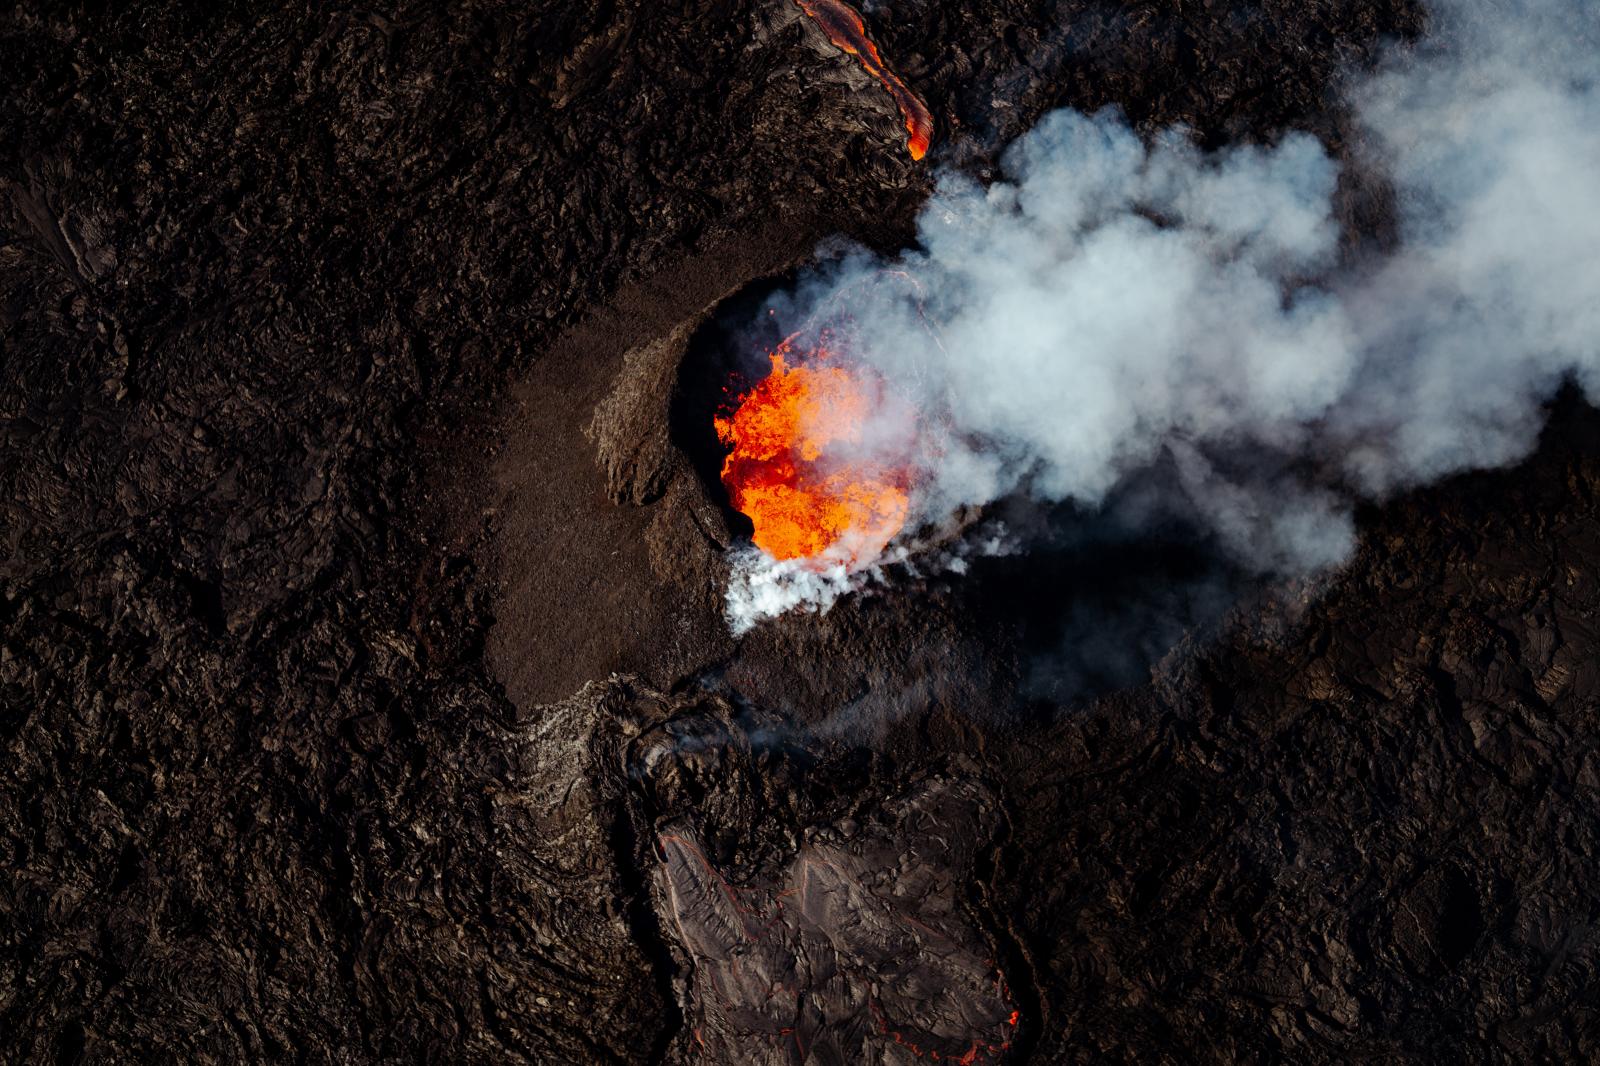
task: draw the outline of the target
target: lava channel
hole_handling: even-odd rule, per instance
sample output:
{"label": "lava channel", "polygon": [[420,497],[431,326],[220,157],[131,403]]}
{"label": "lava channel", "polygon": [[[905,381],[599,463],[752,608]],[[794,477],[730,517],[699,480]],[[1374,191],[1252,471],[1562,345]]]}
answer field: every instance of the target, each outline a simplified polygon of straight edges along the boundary
{"label": "lava channel", "polygon": [[842,365],[825,347],[798,357],[790,340],[771,353],[771,373],[739,398],[732,413],[713,420],[718,437],[730,448],[721,472],[732,505],[752,520],[754,544],[776,559],[812,559],[854,568],[874,560],[904,525],[909,511],[909,477],[905,463],[877,438],[891,434],[871,432],[871,426],[892,426],[905,417],[870,370]]}
{"label": "lava channel", "polygon": [[927,106],[889,67],[867,34],[863,18],[853,7],[841,0],[795,0],[798,6],[821,27],[832,44],[849,54],[857,56],[864,68],[879,80],[895,101],[903,115],[908,136],[908,150],[914,160],[923,159],[929,147],[933,131],[933,118]]}

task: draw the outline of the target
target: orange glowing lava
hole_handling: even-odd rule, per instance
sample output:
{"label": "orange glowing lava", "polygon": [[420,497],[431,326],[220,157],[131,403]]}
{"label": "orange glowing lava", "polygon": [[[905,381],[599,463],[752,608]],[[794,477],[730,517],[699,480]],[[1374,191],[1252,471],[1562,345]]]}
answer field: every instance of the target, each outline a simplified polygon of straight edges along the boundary
{"label": "orange glowing lava", "polygon": [[714,420],[719,438],[732,449],[722,467],[722,478],[734,507],[753,520],[755,544],[776,559],[814,559],[856,567],[873,561],[900,529],[908,516],[908,478],[903,467],[865,446],[868,427],[884,406],[879,384],[869,371],[842,366],[824,349],[791,366],[792,346],[787,342],[771,355],[772,372],[741,397],[734,413]]}
{"label": "orange glowing lava", "polygon": [[866,32],[864,20],[856,10],[842,0],[795,0],[798,6],[821,27],[831,42],[846,53],[857,56],[863,67],[883,84],[902,112],[908,136],[908,150],[914,160],[921,160],[929,148],[933,131],[933,119],[930,111],[920,98],[891,70]]}

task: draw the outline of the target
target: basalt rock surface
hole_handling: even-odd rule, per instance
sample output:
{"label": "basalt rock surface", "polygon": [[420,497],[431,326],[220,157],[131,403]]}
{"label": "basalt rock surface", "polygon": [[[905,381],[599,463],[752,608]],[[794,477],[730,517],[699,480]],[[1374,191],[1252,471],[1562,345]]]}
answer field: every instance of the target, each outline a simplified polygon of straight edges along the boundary
{"label": "basalt rock surface", "polygon": [[[1083,603],[1130,606],[1206,573],[1179,553],[1116,546],[1061,565],[1000,559],[961,580],[900,577],[883,590],[732,638],[719,614],[734,521],[672,425],[682,362],[729,297],[787,272],[835,234],[886,250],[905,240],[938,165],[979,174],[1047,108],[1119,105],[1142,128],[1183,122],[1208,144],[1307,128],[1354,156],[1337,84],[1382,41],[1422,29],[1412,4],[906,0],[864,5],[874,38],[935,116],[928,165],[909,160],[895,102],[787,0],[401,3],[383,7],[151,4],[6,12],[0,28],[0,872],[0,1059],[11,1061],[599,1062],[1230,1061],[1593,1061],[1599,1044],[1600,860],[1600,414],[1564,397],[1538,454],[1516,470],[1466,476],[1363,513],[1360,556],[1325,588],[1257,590],[1172,632],[1057,624]],[[1392,224],[1380,176],[1354,171],[1339,199],[1349,245],[1386,240]],[[1137,643],[1128,671],[1040,675],[1040,662],[1097,661]]]}

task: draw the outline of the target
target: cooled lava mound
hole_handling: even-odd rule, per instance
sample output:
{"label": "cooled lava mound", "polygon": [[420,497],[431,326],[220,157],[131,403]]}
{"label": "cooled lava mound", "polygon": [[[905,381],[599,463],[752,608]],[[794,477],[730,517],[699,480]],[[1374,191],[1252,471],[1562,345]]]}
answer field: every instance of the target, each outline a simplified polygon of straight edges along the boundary
{"label": "cooled lava mound", "polygon": [[[880,818],[865,826],[853,820],[812,831],[779,879],[770,884],[731,886],[707,858],[691,828],[670,823],[662,828],[657,847],[674,930],[693,963],[695,1037],[713,1059],[757,1063],[904,1061],[992,1062],[1009,1049],[1018,1015],[993,954],[956,903],[980,845],[993,838],[995,814],[992,799],[972,781],[926,782],[909,795],[893,797]],[[905,861],[904,840],[927,840]]]}

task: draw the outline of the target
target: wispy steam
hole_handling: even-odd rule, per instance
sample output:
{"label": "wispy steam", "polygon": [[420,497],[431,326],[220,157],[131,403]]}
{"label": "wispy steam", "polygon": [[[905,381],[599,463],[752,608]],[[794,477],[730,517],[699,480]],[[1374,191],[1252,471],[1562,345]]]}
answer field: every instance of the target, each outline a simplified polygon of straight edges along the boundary
{"label": "wispy steam", "polygon": [[971,558],[1004,555],[1016,551],[1016,544],[1000,524],[990,524],[954,542],[931,548],[914,542],[890,544],[878,559],[861,568],[849,568],[840,562],[823,567],[810,560],[775,560],[753,547],[738,549],[730,554],[730,577],[727,605],[727,620],[735,637],[744,634],[760,621],[793,610],[809,610],[824,613],[843,595],[885,582],[893,568],[910,575],[966,572]]}
{"label": "wispy steam", "polygon": [[[897,262],[919,285],[858,299],[887,265],[861,253],[833,261],[776,306],[779,315],[850,330],[851,348],[924,411],[916,452],[921,461],[914,505],[925,522],[1017,492],[1094,508],[1129,478],[1159,466],[1238,562],[1266,573],[1301,574],[1340,564],[1353,547],[1352,501],[1469,468],[1506,464],[1534,446],[1546,399],[1567,378],[1594,392],[1600,377],[1600,18],[1573,0],[1495,6],[1453,0],[1436,7],[1436,35],[1417,52],[1393,54],[1351,97],[1367,139],[1361,163],[1392,180],[1401,214],[1400,246],[1377,261],[1341,262],[1332,202],[1339,169],[1313,137],[1293,133],[1272,146],[1199,153],[1179,130],[1145,141],[1114,114],[1053,113],[1005,155],[1002,180],[988,186],[948,173],[921,216],[919,247]],[[798,602],[822,606],[850,582],[843,578],[798,598],[752,596],[771,575],[747,566],[736,575],[729,605],[738,626]]]}

